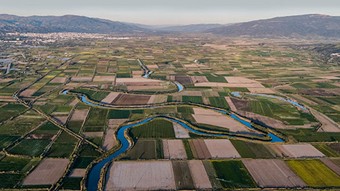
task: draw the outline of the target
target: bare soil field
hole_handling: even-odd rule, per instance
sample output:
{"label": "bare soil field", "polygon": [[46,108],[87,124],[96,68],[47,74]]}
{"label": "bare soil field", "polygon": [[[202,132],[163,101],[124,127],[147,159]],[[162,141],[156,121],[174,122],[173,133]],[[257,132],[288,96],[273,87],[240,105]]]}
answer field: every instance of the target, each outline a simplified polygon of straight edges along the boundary
{"label": "bare soil field", "polygon": [[196,83],[209,82],[207,78],[205,77],[207,76],[191,76],[191,79],[193,83]]}
{"label": "bare soil field", "polygon": [[163,140],[163,146],[164,158],[169,159],[187,159],[187,157],[186,153],[182,140]]}
{"label": "bare soil field", "polygon": [[23,181],[23,185],[51,185],[56,183],[62,176],[69,162],[69,159],[45,158]]}
{"label": "bare soil field", "polygon": [[93,78],[93,82],[114,82],[115,80],[115,76],[96,76]]}
{"label": "bare soil field", "polygon": [[132,78],[116,78],[116,83],[117,85],[121,84],[128,85],[132,85],[136,84],[141,85],[146,85],[146,86],[151,84],[156,85],[160,84],[163,81],[152,79],[142,78],[144,77],[138,76],[140,77]]}
{"label": "bare soil field", "polygon": [[78,82],[88,82],[92,81],[92,77],[73,77],[72,76],[71,81]]}
{"label": "bare soil field", "polygon": [[278,156],[283,157],[301,158],[308,157],[324,157],[326,156],[310,144],[306,143],[302,143],[304,144],[294,144],[274,145],[270,145],[271,148],[275,151]]}
{"label": "bare soil field", "polygon": [[82,133],[86,136],[84,137],[102,137],[103,136],[103,132],[99,131],[100,132],[84,132]]}
{"label": "bare soil field", "polygon": [[225,97],[225,99],[227,102],[231,110],[232,111],[236,112],[237,110],[237,109],[230,97],[226,96],[228,97]]}
{"label": "bare soil field", "polygon": [[66,77],[56,77],[49,82],[51,83],[65,83],[67,79]]}
{"label": "bare soil field", "polygon": [[69,116],[63,116],[57,115],[59,116],[53,116],[53,118],[54,118],[58,121],[63,124],[66,124],[68,117]]}
{"label": "bare soil field", "polygon": [[154,85],[148,84],[150,85],[139,85],[141,86],[137,85],[129,85],[127,88],[128,91],[132,91],[147,90],[160,90],[164,89],[164,86],[158,85]]}
{"label": "bare soil field", "polygon": [[246,88],[252,93],[258,93],[269,94],[273,94],[275,93],[272,89],[268,88]]}
{"label": "bare soil field", "polygon": [[118,126],[122,124],[126,121],[128,120],[126,119],[109,119],[109,122],[108,122],[110,126]]}
{"label": "bare soil field", "polygon": [[195,86],[198,87],[236,87],[253,88],[264,88],[264,86],[262,84],[258,83],[242,84],[243,83],[238,84],[228,83],[209,82],[202,82],[200,83],[195,83]]}
{"label": "bare soil field", "polygon": [[329,168],[334,171],[334,172],[340,176],[340,166],[339,166],[333,162],[333,161],[328,158],[321,158],[320,160]]}
{"label": "bare soil field", "polygon": [[191,84],[192,84],[192,82],[191,77],[187,76],[180,75],[176,75],[175,77],[175,81],[177,81],[182,84],[184,85]]}
{"label": "bare soil field", "polygon": [[176,184],[177,190],[190,190],[194,189],[194,186],[190,171],[187,161],[172,161],[173,169],[175,177]]}
{"label": "bare soil field", "polygon": [[256,81],[245,77],[235,77],[229,76],[224,78],[226,79],[228,83],[239,84],[247,84],[256,83],[260,83]]}
{"label": "bare soil field", "polygon": [[30,97],[38,90],[36,89],[27,89],[23,91],[20,95],[21,96],[26,97]]}
{"label": "bare soil field", "polygon": [[230,141],[226,139],[206,139],[204,141],[207,147],[212,158],[240,158],[241,156]]}
{"label": "bare soil field", "polygon": [[292,171],[291,171],[287,164],[283,161],[278,159],[244,159],[242,161],[253,178],[257,184],[261,187],[274,187],[272,188],[281,187],[304,187],[307,185]]}
{"label": "bare soil field", "polygon": [[102,102],[111,104],[109,103],[111,103],[115,100],[120,93],[114,92],[110,92],[105,98],[100,101]]}
{"label": "bare soil field", "polygon": [[211,157],[211,156],[207,147],[203,139],[193,139],[195,140],[190,140],[189,143],[191,150],[193,154],[194,158],[201,159],[210,159]]}
{"label": "bare soil field", "polygon": [[320,128],[319,127],[318,132],[340,132],[340,126],[335,122],[325,115],[319,112],[314,109],[310,108],[310,110],[314,117],[322,124]]}
{"label": "bare soil field", "polygon": [[178,138],[190,138],[189,131],[177,123],[173,122],[173,126],[175,134],[175,137]]}
{"label": "bare soil field", "polygon": [[226,128],[233,132],[245,131],[248,132],[251,130],[247,128],[247,127],[228,116],[221,114],[217,112],[205,109],[199,108],[194,108],[194,112],[193,116],[196,122],[198,123],[205,124],[222,127]]}
{"label": "bare soil field", "polygon": [[76,169],[73,169],[69,176],[70,177],[84,177],[86,174],[86,169],[78,168],[74,168]]}
{"label": "bare soil field", "polygon": [[112,128],[108,127],[110,128],[107,128],[106,133],[104,138],[103,149],[105,149],[107,151],[113,148],[117,143],[117,141],[115,137],[115,132],[116,130]]}
{"label": "bare soil field", "polygon": [[84,121],[86,118],[88,114],[89,110],[87,109],[83,109],[79,110],[78,109],[74,110],[74,111],[70,120],[71,121]]}
{"label": "bare soil field", "polygon": [[79,101],[78,99],[74,99],[69,105],[71,106],[75,106]]}
{"label": "bare soil field", "polygon": [[188,164],[191,174],[195,188],[199,190],[212,189],[212,185],[211,184],[208,176],[202,161],[198,160],[191,160],[187,162],[189,163]]}
{"label": "bare soil field", "polygon": [[106,185],[106,191],[129,190],[175,190],[176,188],[175,178],[171,161],[126,161],[122,162],[114,162],[108,170],[108,179]]}
{"label": "bare soil field", "polygon": [[147,95],[134,95],[124,94],[120,94],[116,99],[114,102],[114,104],[119,105],[140,105],[147,104],[151,96]]}
{"label": "bare soil field", "polygon": [[271,127],[281,129],[287,129],[287,126],[282,122],[278,120],[268,117],[257,114],[251,112],[241,111],[239,110],[236,112],[243,116],[247,116],[246,117],[251,119],[258,120]]}

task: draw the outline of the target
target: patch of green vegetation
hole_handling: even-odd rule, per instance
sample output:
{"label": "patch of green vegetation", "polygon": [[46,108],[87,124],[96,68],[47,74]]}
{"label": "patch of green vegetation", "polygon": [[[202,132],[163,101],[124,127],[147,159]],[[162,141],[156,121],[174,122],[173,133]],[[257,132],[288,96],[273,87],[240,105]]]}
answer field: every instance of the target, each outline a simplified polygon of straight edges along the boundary
{"label": "patch of green vegetation", "polygon": [[334,186],[339,187],[340,185],[340,176],[335,173],[319,160],[313,159],[315,160],[288,160],[287,162],[290,168],[308,185],[314,187],[325,187]]}
{"label": "patch of green vegetation", "polygon": [[297,129],[295,130],[277,130],[280,132],[288,136],[291,136],[296,140],[300,142],[334,142],[340,140],[340,133],[322,132],[317,132],[313,129]]}
{"label": "patch of green vegetation", "polygon": [[207,74],[205,74],[205,75],[209,82],[227,82],[225,78],[223,77],[225,76],[219,76],[214,74],[214,75],[209,73]]}
{"label": "patch of green vegetation", "polygon": [[202,104],[203,102],[203,100],[201,96],[182,96],[182,100],[183,102],[194,103]]}
{"label": "patch of green vegetation", "polygon": [[[108,117],[110,119],[125,119],[129,118],[131,112],[129,111],[131,110],[109,110]],[[133,110],[136,111],[138,110]],[[141,111],[143,111],[142,109]]]}
{"label": "patch of green vegetation", "polygon": [[193,155],[193,153],[192,153],[188,139],[184,139],[183,142],[187,156],[187,159],[190,160],[194,158]]}
{"label": "patch of green vegetation", "polygon": [[33,129],[39,125],[44,119],[37,117],[39,118],[29,118],[24,116],[20,116],[16,118],[15,119],[15,120],[10,121],[0,126],[0,134],[10,135],[13,136],[17,136],[15,135],[21,136],[26,134]]}
{"label": "patch of green vegetation", "polygon": [[315,147],[319,150],[324,154],[329,157],[339,157],[340,155],[340,153],[339,153],[331,148],[332,147],[327,146],[329,145],[325,143],[317,143],[312,145]]}
{"label": "patch of green vegetation", "polygon": [[256,185],[254,181],[241,161],[233,160],[229,161],[210,161],[213,165],[217,175],[217,179],[219,180],[223,187],[228,188],[251,188],[256,187]]}
{"label": "patch of green vegetation", "polygon": [[4,106],[0,107],[0,122],[2,122],[18,115],[23,112],[27,109],[26,107],[20,104],[10,103],[9,103]]}
{"label": "patch of green vegetation", "polygon": [[9,150],[9,152],[16,154],[23,155],[33,156],[35,157],[41,155],[46,147],[50,142],[49,140],[39,139],[25,139],[21,141],[16,145]]}
{"label": "patch of green vegetation", "polygon": [[255,143],[242,141],[238,140],[231,140],[234,146],[242,157],[243,158],[274,158],[274,155],[262,144]]}
{"label": "patch of green vegetation", "polygon": [[6,148],[8,146],[12,143],[19,138],[21,137],[19,136],[4,135],[0,135],[0,149]]}
{"label": "patch of green vegetation", "polygon": [[11,171],[20,172],[25,166],[29,164],[31,160],[28,158],[14,157],[10,156],[6,156],[6,157],[0,160],[0,171]]}
{"label": "patch of green vegetation", "polygon": [[229,106],[224,97],[209,97],[210,105],[214,106],[215,107],[227,109],[229,109]]}
{"label": "patch of green vegetation", "polygon": [[19,182],[20,182],[23,177],[23,175],[19,174],[0,174],[0,188],[12,188]]}
{"label": "patch of green vegetation", "polygon": [[194,112],[192,107],[183,106],[179,106],[178,108],[177,106],[177,112],[180,113],[189,114],[193,114]]}
{"label": "patch of green vegetation", "polygon": [[155,119],[145,124],[137,126],[131,129],[130,131],[133,137],[144,138],[175,138],[175,134],[173,128],[172,122],[162,119]]}
{"label": "patch of green vegetation", "polygon": [[80,184],[81,185],[82,178],[74,177],[67,177],[63,180],[62,189],[71,190],[81,190]]}
{"label": "patch of green vegetation", "polygon": [[53,144],[48,153],[47,152],[48,157],[69,158],[72,153],[77,142],[77,139],[67,133],[63,131],[57,139]]}

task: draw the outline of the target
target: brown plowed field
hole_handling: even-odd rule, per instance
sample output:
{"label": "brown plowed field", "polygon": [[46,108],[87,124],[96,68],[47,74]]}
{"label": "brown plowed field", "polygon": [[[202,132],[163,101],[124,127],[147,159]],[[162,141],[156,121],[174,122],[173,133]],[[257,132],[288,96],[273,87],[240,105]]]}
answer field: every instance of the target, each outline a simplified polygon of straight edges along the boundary
{"label": "brown plowed field", "polygon": [[199,190],[202,189],[211,189],[212,187],[208,176],[202,161],[198,160],[190,160],[192,161],[188,161],[188,163],[191,174],[194,184],[195,188]]}
{"label": "brown plowed field", "polygon": [[212,158],[240,158],[241,156],[230,141],[226,139],[206,139],[204,141],[207,147]]}
{"label": "brown plowed field", "polygon": [[183,142],[181,141],[183,140],[163,140],[163,144],[164,158],[171,159],[186,159],[187,157]]}
{"label": "brown plowed field", "polygon": [[49,158],[45,158],[23,181],[23,185],[51,185],[56,183],[62,176],[70,160],[66,159]]}
{"label": "brown plowed field", "polygon": [[195,140],[190,140],[189,142],[194,158],[201,159],[210,159],[211,157],[211,156],[207,147],[203,139],[193,139]]}
{"label": "brown plowed field", "polygon": [[260,187],[305,187],[306,185],[294,172],[290,170],[290,169],[284,161],[276,159],[246,159],[242,161],[253,178]]}
{"label": "brown plowed field", "polygon": [[133,95],[125,94],[121,94],[115,99],[114,104],[119,105],[140,105],[147,104],[150,98],[150,96],[148,95]]}
{"label": "brown plowed field", "polygon": [[176,190],[176,185],[171,161],[142,161],[125,161],[123,162],[114,162],[112,166],[108,170],[108,178],[106,184],[106,191],[129,190]]}

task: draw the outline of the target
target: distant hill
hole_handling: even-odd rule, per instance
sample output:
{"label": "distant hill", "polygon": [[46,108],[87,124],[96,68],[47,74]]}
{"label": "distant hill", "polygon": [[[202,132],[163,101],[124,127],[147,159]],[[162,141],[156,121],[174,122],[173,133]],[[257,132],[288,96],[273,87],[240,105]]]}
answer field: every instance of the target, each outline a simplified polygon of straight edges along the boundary
{"label": "distant hill", "polygon": [[32,16],[26,17],[16,16],[12,15],[0,14],[0,32],[4,33],[13,32],[26,32],[39,33],[62,32],[68,32],[91,33],[101,33],[105,34],[112,33],[146,33],[151,31],[151,30],[139,27],[135,25],[121,22],[106,20],[102,19],[92,18],[81,16],[70,15],[60,16]]}
{"label": "distant hill", "polygon": [[285,17],[278,17],[270,19],[253,21],[241,23],[233,24],[232,25],[219,27],[207,30],[206,32],[214,34],[229,36],[239,36],[262,37],[302,37],[311,36],[333,37],[340,38],[340,16],[333,16],[312,14],[312,15],[289,16]]}
{"label": "distant hill", "polygon": [[340,38],[340,17],[338,16],[316,15],[318,14],[281,17],[263,20],[259,20],[247,22],[226,25],[214,24],[198,24],[178,26],[152,26],[130,23],[121,22],[75,15],[55,16],[34,16],[24,17],[12,15],[0,14],[0,33],[17,32],[47,33],[54,32],[68,32],[91,33],[97,33],[108,34],[112,33],[119,34],[158,34],[181,33],[209,33],[218,35],[231,36],[270,37],[315,37],[315,36]]}
{"label": "distant hill", "polygon": [[226,25],[216,24],[193,24],[191,25],[185,25],[175,26],[159,27],[154,29],[158,30],[172,32],[190,33],[201,33],[206,31],[212,29],[224,26]]}

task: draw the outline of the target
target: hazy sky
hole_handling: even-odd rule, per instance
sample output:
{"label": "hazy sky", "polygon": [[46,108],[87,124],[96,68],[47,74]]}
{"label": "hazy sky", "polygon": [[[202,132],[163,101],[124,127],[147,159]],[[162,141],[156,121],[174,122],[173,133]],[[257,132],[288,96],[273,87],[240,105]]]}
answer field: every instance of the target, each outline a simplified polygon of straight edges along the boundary
{"label": "hazy sky", "polygon": [[340,15],[340,0],[0,0],[0,14],[15,14],[24,16],[31,15],[60,15],[71,14],[110,19],[110,20],[149,24],[181,24],[204,23],[229,23],[247,21],[257,19],[280,16],[317,13],[319,14]]}

